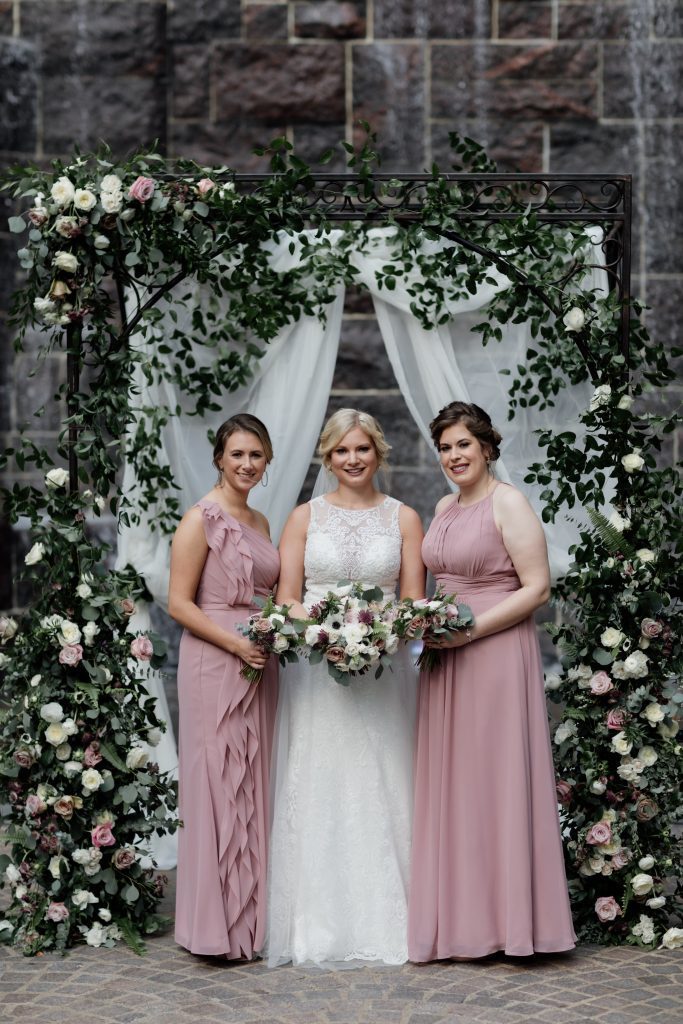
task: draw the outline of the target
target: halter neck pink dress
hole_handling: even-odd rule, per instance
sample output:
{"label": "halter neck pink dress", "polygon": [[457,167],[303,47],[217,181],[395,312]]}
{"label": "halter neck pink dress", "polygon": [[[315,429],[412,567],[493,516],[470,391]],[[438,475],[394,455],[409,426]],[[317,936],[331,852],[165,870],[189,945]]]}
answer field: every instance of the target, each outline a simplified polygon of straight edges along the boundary
{"label": "halter neck pink dress", "polygon": [[[258,685],[241,678],[241,659],[185,630],[181,640],[178,675],[179,707],[179,811],[183,826],[179,832],[175,941],[195,954],[224,955],[229,959],[249,958],[262,947],[265,937],[268,822],[269,818],[269,766],[277,699],[277,662],[271,658]],[[253,596],[270,593],[279,576],[279,556],[276,548],[258,531],[233,518],[215,503],[203,500],[199,503],[209,548],[195,602],[214,621],[232,632],[254,612]]]}
{"label": "halter neck pink dress", "polygon": [[[419,696],[415,802],[409,910],[409,955],[416,962],[453,957],[481,957],[500,950],[514,956],[568,950],[575,944],[565,875],[539,645],[532,616],[510,628],[444,653],[435,671],[421,675]],[[464,508],[455,499],[432,522],[423,543],[423,559],[438,583],[472,608],[475,618],[521,585],[494,521],[491,496]]]}

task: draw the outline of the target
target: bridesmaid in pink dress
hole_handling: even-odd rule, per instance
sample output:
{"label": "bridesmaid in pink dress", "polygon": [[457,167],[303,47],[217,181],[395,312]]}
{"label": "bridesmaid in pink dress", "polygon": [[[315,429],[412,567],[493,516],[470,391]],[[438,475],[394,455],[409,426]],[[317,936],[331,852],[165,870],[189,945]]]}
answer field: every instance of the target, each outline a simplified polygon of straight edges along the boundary
{"label": "bridesmaid in pink dress", "polygon": [[[235,629],[254,611],[253,597],[270,593],[279,576],[279,555],[270,541],[267,519],[247,504],[249,492],[261,480],[273,453],[266,427],[254,417],[244,413],[225,422],[218,430],[213,461],[220,475],[217,485],[182,518],[172,544],[169,613],[185,627],[181,642],[178,674],[179,708],[179,801],[182,826],[179,835],[175,939],[193,953],[243,960],[252,959],[262,947],[265,935],[268,824],[269,818],[269,765],[277,698],[277,664]],[[265,670],[260,682],[252,685],[239,675],[243,663]]]}
{"label": "bridesmaid in pink dress", "polygon": [[483,957],[500,950],[514,956],[570,950],[575,942],[566,883],[540,654],[533,613],[549,596],[549,574],[543,529],[521,492],[494,479],[489,464],[498,457],[500,437],[487,414],[477,406],[457,401],[442,409],[430,427],[445,473],[459,488],[459,494],[442,498],[423,544],[423,559],[438,583],[472,608],[476,624],[443,644],[440,665],[420,678],[415,802],[409,913],[409,957],[414,961]]}

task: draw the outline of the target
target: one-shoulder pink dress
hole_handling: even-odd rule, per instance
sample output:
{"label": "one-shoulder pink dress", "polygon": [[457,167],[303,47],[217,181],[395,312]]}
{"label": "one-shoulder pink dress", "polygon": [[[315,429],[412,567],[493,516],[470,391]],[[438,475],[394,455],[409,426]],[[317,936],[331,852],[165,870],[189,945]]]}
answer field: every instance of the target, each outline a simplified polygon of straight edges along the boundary
{"label": "one-shoulder pink dress", "polygon": [[[566,882],[539,645],[532,616],[512,627],[443,654],[435,671],[422,674],[419,693],[414,826],[409,904],[409,956],[418,962],[455,957],[481,957],[500,950],[515,956],[572,949],[575,943]],[[423,559],[439,585],[472,607],[475,617],[506,598],[521,585],[494,521],[491,496],[464,508],[455,499],[432,521],[423,544]]]}
{"label": "one-shoulder pink dress", "polygon": [[[238,959],[251,956],[261,948],[265,940],[268,825],[269,821],[269,767],[277,699],[277,663],[271,658],[258,685],[240,677],[241,661],[237,657],[185,630],[181,639],[178,674],[179,709],[179,811],[183,826],[179,831],[175,939],[181,945],[194,953]],[[253,595],[265,595],[272,589],[279,575],[279,556],[275,547],[260,532],[236,520],[214,502],[199,501],[209,548],[195,602],[213,620],[232,632],[254,612]]]}

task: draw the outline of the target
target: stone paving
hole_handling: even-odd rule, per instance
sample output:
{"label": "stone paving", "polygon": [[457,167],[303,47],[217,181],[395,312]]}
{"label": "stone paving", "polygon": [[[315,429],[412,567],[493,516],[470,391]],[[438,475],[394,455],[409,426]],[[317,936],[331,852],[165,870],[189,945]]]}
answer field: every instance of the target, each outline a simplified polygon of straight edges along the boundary
{"label": "stone paving", "polygon": [[176,946],[170,933],[149,941],[147,956],[139,958],[122,945],[112,951],[78,947],[65,958],[47,954],[30,960],[5,947],[0,950],[0,1021],[15,1024],[181,1024],[472,1024],[679,1024],[683,1021],[683,954],[679,951],[646,952],[634,947],[614,948],[582,947],[570,954],[539,956],[522,961],[501,956],[479,962],[359,969],[334,972],[287,967],[270,970],[262,963],[234,966],[191,955]]}

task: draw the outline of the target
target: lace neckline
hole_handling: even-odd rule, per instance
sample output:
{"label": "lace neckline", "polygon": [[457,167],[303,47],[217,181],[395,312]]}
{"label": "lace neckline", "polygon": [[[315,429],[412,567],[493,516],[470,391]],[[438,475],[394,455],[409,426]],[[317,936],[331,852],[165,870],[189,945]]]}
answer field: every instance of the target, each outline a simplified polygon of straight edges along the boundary
{"label": "lace neckline", "polygon": [[368,513],[383,508],[391,499],[389,495],[385,495],[382,502],[372,506],[356,508],[350,508],[342,506],[338,506],[330,502],[326,499],[325,495],[321,495],[319,499],[326,507],[333,509],[339,512],[350,513]]}

